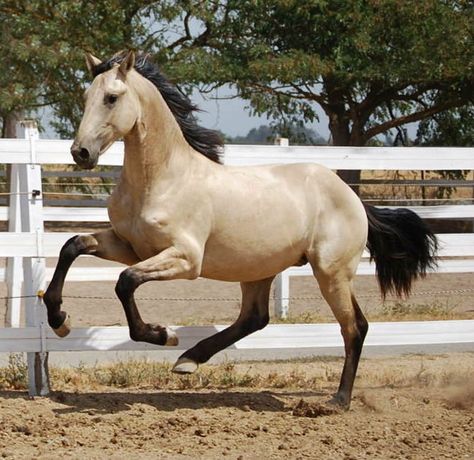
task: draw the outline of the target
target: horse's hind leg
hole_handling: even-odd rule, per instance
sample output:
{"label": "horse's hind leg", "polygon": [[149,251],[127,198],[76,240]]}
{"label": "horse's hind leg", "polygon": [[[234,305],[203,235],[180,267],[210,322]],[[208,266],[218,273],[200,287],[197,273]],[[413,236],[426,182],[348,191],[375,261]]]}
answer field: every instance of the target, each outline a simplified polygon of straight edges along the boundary
{"label": "horse's hind leg", "polygon": [[352,290],[352,281],[345,275],[335,274],[331,276],[316,271],[315,275],[318,281],[323,296],[330,306],[336,318],[340,325],[345,347],[345,360],[338,391],[334,397],[333,402],[342,407],[348,409],[350,405],[353,386],[362,349],[365,337],[368,330],[368,324],[358,305]]}
{"label": "horse's hind leg", "polygon": [[72,264],[77,257],[84,254],[94,255],[101,258],[115,261],[130,265],[135,263],[139,260],[132,249],[118,238],[112,230],[105,231],[89,235],[78,235],[68,240],[61,249],[58,262],[52,279],[44,295],[43,300],[47,308],[48,322],[52,329],[61,337],[66,336],[70,331],[70,327],[67,312],[61,311],[62,297],[62,293],[66,276],[69,269]]}
{"label": "horse's hind leg", "polygon": [[269,318],[268,310],[270,289],[273,277],[264,280],[253,282],[245,282],[241,283],[242,296],[242,306],[240,314],[237,320],[230,326],[224,330],[201,341],[182,355],[174,366],[173,371],[177,373],[192,373],[197,369],[199,364],[206,362],[214,355],[220,351],[246,336],[258,330],[263,328],[268,324]]}

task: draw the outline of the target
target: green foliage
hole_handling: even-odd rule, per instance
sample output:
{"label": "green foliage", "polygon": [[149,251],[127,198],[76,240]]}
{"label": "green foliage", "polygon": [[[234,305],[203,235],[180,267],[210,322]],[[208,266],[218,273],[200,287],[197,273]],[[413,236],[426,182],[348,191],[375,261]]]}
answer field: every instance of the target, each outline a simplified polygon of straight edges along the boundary
{"label": "green foliage", "polygon": [[280,127],[317,120],[317,105],[329,116],[332,136],[334,144],[363,145],[376,136],[409,122],[419,121],[450,109],[472,103],[474,50],[472,28],[473,8],[470,0],[353,0],[306,0],[230,0],[195,2],[188,0],[99,0],[95,2],[60,0],[53,2],[42,0],[29,1],[3,0],[0,5],[0,118],[4,119],[14,111],[29,112],[42,105],[52,105],[57,119],[56,128],[62,136],[71,136],[80,119],[82,108],[82,92],[89,79],[83,60],[84,50],[95,52],[99,57],[107,57],[121,49],[134,48],[152,53],[167,73],[186,90],[192,84],[206,91],[223,84],[231,84],[240,96],[249,100],[252,112],[267,115]]}
{"label": "green foliage", "polygon": [[0,51],[2,58],[0,62],[0,117],[4,119],[13,111],[31,112],[39,106],[52,105],[56,119],[55,127],[62,136],[70,137],[77,126],[82,113],[82,93],[89,80],[85,67],[84,52],[89,51],[106,58],[123,48],[138,48],[148,51],[160,46],[168,26],[162,28],[155,18],[165,21],[175,15],[175,2],[166,1],[155,3],[148,0],[101,0],[93,2],[61,0],[53,2],[42,0],[23,2],[12,0],[4,0],[0,5]]}
{"label": "green foliage", "polygon": [[432,145],[439,146],[474,146],[474,105],[469,105],[455,110],[449,110],[438,114],[433,117],[422,121],[419,125],[417,133],[417,143],[426,146]]}
{"label": "green foliage", "polygon": [[[216,8],[214,17],[205,23],[205,42],[189,40],[173,64],[174,74],[185,79],[194,75],[195,80],[212,84],[233,83],[242,96],[250,100],[253,111],[258,114],[266,113],[275,119],[312,121],[316,116],[315,105],[320,105],[329,117],[334,144],[362,145],[373,137],[403,124],[420,120],[453,107],[461,106],[472,100],[474,49],[472,37],[473,7],[469,1],[407,0],[369,0],[341,1],[257,0],[253,2],[241,0],[228,0]],[[199,18],[209,6],[203,6],[192,11]]]}

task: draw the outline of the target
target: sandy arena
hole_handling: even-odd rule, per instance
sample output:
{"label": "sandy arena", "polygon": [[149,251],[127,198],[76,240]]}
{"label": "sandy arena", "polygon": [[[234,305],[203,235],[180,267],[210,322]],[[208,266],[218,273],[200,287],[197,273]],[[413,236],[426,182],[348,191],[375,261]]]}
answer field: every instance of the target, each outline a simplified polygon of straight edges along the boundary
{"label": "sandy arena", "polygon": [[[100,386],[75,385],[73,379],[67,386],[52,382],[54,391],[49,398],[29,399],[24,391],[5,390],[0,392],[0,454],[3,458],[22,459],[101,459],[105,458],[176,459],[304,459],[474,459],[474,350],[440,356],[415,355],[387,358],[362,358],[350,412],[326,415],[323,404],[337,388],[342,362],[341,358],[320,358],[289,362],[242,363],[235,365],[235,372],[245,375],[278,375],[281,383],[267,387],[232,385],[183,390],[145,385],[123,388]],[[240,294],[238,285],[200,280],[195,282],[150,283],[140,288],[137,295],[144,320],[170,324],[226,324],[238,315]],[[371,277],[357,278],[357,291],[362,294],[360,302],[368,316],[396,319],[397,312],[405,312],[408,305],[422,312],[430,306],[434,315],[473,318],[472,290],[472,274],[432,276],[415,286],[415,296],[406,304],[388,303],[382,308],[374,281]],[[74,326],[103,325],[125,325],[124,316],[118,301],[114,300],[113,283],[70,283],[66,285],[64,307],[72,316]],[[292,280],[291,295],[300,297],[291,301],[290,314],[296,318],[331,319],[331,313],[319,296],[315,282],[308,277]],[[226,299],[222,300],[150,300],[150,298],[187,299]],[[441,293],[452,289],[467,289],[465,294]],[[206,365],[208,373],[217,368],[213,365]],[[86,295],[100,299],[77,298]],[[402,305],[391,311],[389,305]]]}
{"label": "sandy arena", "polygon": [[[276,373],[287,378],[285,386],[278,388],[259,388],[237,387],[179,391],[154,388],[129,388],[125,389],[70,387],[54,391],[50,398],[29,399],[23,391],[0,391],[0,454],[3,458],[20,459],[101,459],[105,458],[176,459],[289,459],[442,459],[473,459],[474,453],[474,352],[433,357],[412,356],[388,359],[362,359],[351,411],[345,413],[327,415],[321,406],[335,389],[342,363],[341,359],[323,359],[292,363],[249,363],[236,365],[236,372],[262,375]],[[301,380],[312,383],[301,389]]]}

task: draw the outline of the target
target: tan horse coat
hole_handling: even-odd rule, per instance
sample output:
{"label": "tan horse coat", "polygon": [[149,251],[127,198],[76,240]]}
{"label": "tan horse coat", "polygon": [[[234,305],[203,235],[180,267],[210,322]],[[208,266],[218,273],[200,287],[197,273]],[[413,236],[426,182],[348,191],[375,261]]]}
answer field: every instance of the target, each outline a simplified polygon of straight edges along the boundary
{"label": "tan horse coat", "polygon": [[[68,268],[79,254],[90,254],[129,265],[118,280],[116,292],[124,307],[132,338],[158,344],[175,345],[178,339],[173,331],[160,325],[143,323],[132,294],[139,285],[150,280],[193,279],[199,277],[242,282],[242,311],[236,322],[225,330],[199,343],[182,355],[173,369],[177,372],[192,372],[215,353],[267,324],[270,286],[275,275],[290,266],[310,262],[323,294],[340,324],[346,347],[346,360],[335,402],[348,407],[359,356],[367,329],[367,323],[358,306],[352,288],[352,280],[363,250],[367,243],[368,223],[366,209],[351,189],[330,170],[315,164],[276,165],[253,167],[229,167],[214,162],[194,150],[187,141],[179,124],[156,85],[135,70],[135,55],[130,53],[115,64],[96,76],[86,94],[85,112],[71,151],[77,163],[87,169],[94,168],[100,156],[114,141],[124,138],[125,156],[120,180],[109,200],[108,209],[112,228],[107,231],[72,239],[63,247],[54,277],[45,296],[50,324],[59,335],[66,335],[70,328],[65,313],[60,310],[62,289]],[[87,62],[91,72],[101,65],[101,61],[88,54]]]}

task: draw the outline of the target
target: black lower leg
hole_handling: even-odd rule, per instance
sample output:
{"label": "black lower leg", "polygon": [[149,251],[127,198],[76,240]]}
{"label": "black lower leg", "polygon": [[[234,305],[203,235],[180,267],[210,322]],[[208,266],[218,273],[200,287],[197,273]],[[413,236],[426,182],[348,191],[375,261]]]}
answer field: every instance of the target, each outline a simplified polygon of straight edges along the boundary
{"label": "black lower leg", "polygon": [[345,361],[338,390],[334,398],[334,402],[345,408],[349,408],[350,404],[353,386],[364,342],[368,329],[368,324],[360,309],[353,298],[353,302],[356,315],[356,329],[350,333],[343,331],[345,346]]}
{"label": "black lower leg", "polygon": [[61,250],[55,271],[51,281],[43,297],[43,300],[47,308],[48,324],[54,329],[59,328],[64,322],[66,318],[66,313],[61,311],[62,297],[62,293],[67,272],[74,261],[79,255],[89,252],[86,246],[82,244],[80,236],[75,236],[66,242]]}
{"label": "black lower leg", "polygon": [[193,361],[194,363],[199,364],[206,362],[215,354],[233,344],[244,337],[258,330],[263,328],[268,324],[269,318],[268,309],[270,288],[273,278],[266,279],[253,282],[245,282],[241,283],[242,295],[242,307],[241,312],[237,321],[227,328],[216,334],[201,341],[182,355],[178,361],[182,359]]}
{"label": "black lower leg", "polygon": [[145,323],[142,319],[136,304],[134,297],[134,293],[137,288],[141,284],[131,269],[126,269],[120,276],[115,289],[116,293],[122,304],[128,322],[131,339],[135,341],[141,341],[159,345],[166,345],[168,340],[168,333],[166,328],[162,326]]}
{"label": "black lower leg", "polygon": [[182,354],[180,358],[186,358],[200,364],[208,361],[212,356],[250,334],[266,326],[269,320],[268,315],[263,317],[255,315],[247,318],[243,321],[237,322],[220,332],[201,341],[193,347]]}

